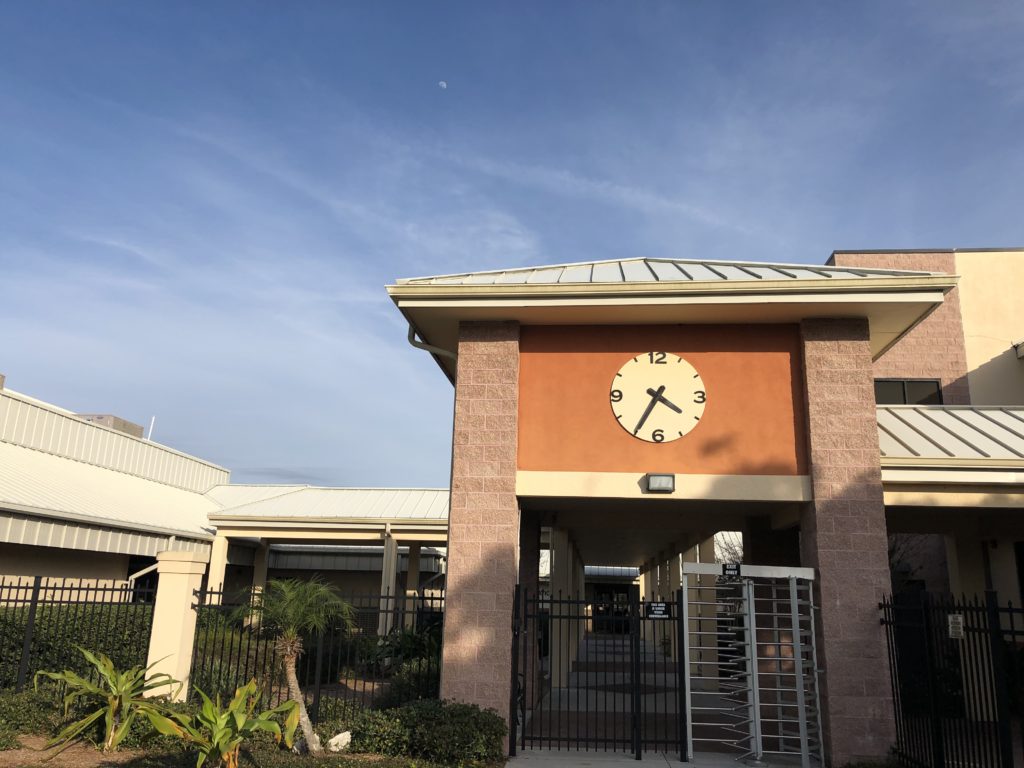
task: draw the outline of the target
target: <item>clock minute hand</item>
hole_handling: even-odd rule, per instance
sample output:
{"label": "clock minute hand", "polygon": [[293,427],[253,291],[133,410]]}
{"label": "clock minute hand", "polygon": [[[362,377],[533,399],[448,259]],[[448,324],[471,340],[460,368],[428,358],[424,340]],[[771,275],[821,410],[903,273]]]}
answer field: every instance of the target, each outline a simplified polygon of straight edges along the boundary
{"label": "clock minute hand", "polygon": [[648,394],[655,398],[674,411],[681,414],[683,410],[659,393],[664,391],[664,386],[658,391],[649,388],[647,391]]}
{"label": "clock minute hand", "polygon": [[663,385],[656,391],[648,390],[652,397],[650,402],[637,424],[633,432],[635,436],[644,424],[663,393],[665,386]]}

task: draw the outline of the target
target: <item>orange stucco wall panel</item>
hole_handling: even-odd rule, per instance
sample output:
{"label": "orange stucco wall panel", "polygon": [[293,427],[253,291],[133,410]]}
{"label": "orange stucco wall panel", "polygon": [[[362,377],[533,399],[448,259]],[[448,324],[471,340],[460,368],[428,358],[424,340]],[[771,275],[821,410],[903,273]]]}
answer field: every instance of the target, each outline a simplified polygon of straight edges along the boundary
{"label": "orange stucco wall panel", "polygon": [[[696,326],[526,326],[521,329],[518,464],[519,470],[604,472],[636,472],[659,471],[699,474],[807,475],[806,443],[798,326],[785,325],[731,326]],[[700,424],[688,435],[671,443],[655,444],[637,440],[621,428],[611,412],[609,393],[612,377],[629,358],[653,350],[675,353],[694,365],[706,385],[708,401]]]}

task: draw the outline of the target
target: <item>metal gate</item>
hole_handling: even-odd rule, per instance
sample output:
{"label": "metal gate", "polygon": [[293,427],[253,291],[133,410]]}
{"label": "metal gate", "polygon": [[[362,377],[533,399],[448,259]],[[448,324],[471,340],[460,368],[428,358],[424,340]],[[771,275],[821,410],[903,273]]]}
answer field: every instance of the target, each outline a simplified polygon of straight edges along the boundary
{"label": "metal gate", "polygon": [[977,768],[1011,768],[1022,763],[1021,732],[1014,733],[1013,728],[1024,728],[1020,714],[1024,706],[1024,660],[1020,651],[1024,637],[1024,609],[1000,603],[995,592],[986,592],[983,599],[921,593],[901,593],[880,603],[888,645],[897,735],[895,753],[902,763],[923,768],[945,768],[949,766],[971,766]]}
{"label": "metal gate", "polygon": [[536,595],[517,588],[514,609],[510,753],[523,749],[587,750],[625,752],[641,759],[644,752],[673,753],[688,762],[696,752],[722,752],[757,760],[773,755],[798,755],[804,768],[821,759],[812,590],[813,573],[810,569],[684,564],[680,588],[666,601],[642,601],[636,585],[617,596],[589,601],[578,597]]}

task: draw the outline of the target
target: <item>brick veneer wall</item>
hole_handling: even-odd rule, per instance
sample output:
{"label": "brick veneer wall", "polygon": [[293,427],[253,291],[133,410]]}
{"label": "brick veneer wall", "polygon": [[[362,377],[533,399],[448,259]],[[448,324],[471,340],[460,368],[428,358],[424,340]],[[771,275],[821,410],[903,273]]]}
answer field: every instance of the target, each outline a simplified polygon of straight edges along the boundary
{"label": "brick veneer wall", "polygon": [[509,711],[510,690],[512,602],[518,574],[519,512],[515,491],[518,399],[519,328],[516,323],[462,323],[459,336],[448,548],[448,563],[441,688],[442,697],[493,708],[504,715]]}
{"label": "brick veneer wall", "polygon": [[819,657],[824,669],[822,710],[828,755],[833,766],[862,758],[884,758],[895,738],[888,664],[879,618],[878,603],[890,587],[887,538],[873,388],[873,374],[866,320],[805,320],[801,325],[812,486],[815,500],[805,508],[801,521],[801,559],[804,565],[817,568],[821,626]]}
{"label": "brick veneer wall", "polygon": [[[970,393],[967,375],[966,353],[958,289],[953,288],[940,306],[884,354],[874,365],[875,378],[924,378],[941,380],[944,404],[970,404]],[[950,252],[918,253],[837,253],[829,261],[838,266],[928,271],[952,274],[956,272],[955,255]]]}

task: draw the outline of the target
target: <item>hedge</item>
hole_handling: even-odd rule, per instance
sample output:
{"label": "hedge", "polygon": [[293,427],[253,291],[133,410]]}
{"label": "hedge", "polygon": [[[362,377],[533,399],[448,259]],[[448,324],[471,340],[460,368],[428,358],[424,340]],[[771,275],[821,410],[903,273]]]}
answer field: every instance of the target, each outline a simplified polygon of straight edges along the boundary
{"label": "hedge", "polygon": [[[36,671],[70,669],[83,673],[88,672],[88,664],[77,650],[76,646],[99,650],[108,655],[120,669],[146,663],[152,619],[152,605],[139,603],[39,605],[36,611],[28,673],[28,685]],[[29,608],[22,607],[0,607],[0,689],[10,688],[15,685],[22,654]]]}
{"label": "hedge", "polygon": [[350,702],[327,700],[321,702],[321,722],[316,728],[323,742],[340,732],[348,730],[352,733],[351,751],[416,757],[452,766],[468,765],[499,760],[503,754],[503,739],[507,732],[505,720],[492,710],[482,710],[475,705],[429,700],[408,703],[391,710],[369,710]]}

